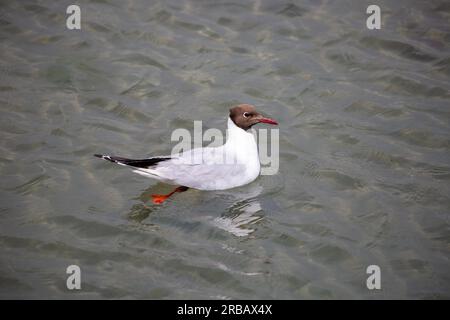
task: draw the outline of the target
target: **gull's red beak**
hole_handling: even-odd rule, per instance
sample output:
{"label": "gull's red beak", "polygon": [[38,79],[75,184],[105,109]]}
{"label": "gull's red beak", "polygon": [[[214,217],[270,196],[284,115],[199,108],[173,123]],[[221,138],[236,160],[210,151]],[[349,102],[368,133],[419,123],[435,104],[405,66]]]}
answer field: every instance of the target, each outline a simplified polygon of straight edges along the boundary
{"label": "gull's red beak", "polygon": [[263,117],[259,119],[260,124],[261,123],[264,123],[274,125],[278,125],[277,121],[274,120],[269,118],[267,118]]}

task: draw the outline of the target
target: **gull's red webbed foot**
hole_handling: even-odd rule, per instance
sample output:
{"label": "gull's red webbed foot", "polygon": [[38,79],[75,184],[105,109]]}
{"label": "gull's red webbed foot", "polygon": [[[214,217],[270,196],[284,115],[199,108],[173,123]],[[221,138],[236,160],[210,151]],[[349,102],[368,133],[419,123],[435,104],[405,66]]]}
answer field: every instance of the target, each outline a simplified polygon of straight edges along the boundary
{"label": "gull's red webbed foot", "polygon": [[176,188],[171,192],[165,195],[151,195],[153,203],[157,204],[161,204],[162,203],[175,193],[179,192],[183,192],[188,190],[189,188],[184,186],[180,186]]}

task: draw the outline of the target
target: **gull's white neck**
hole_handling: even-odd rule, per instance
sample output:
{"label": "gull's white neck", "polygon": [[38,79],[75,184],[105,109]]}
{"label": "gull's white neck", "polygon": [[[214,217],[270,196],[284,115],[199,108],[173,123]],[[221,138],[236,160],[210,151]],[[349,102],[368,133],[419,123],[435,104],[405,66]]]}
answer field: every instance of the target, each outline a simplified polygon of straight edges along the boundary
{"label": "gull's white neck", "polygon": [[224,147],[228,155],[227,159],[231,158],[238,163],[245,166],[245,171],[243,174],[243,180],[250,182],[254,180],[259,175],[260,169],[260,164],[258,150],[255,138],[251,130],[247,131],[240,128],[229,118],[228,119],[227,140]]}
{"label": "gull's white neck", "polygon": [[257,162],[259,167],[259,156],[256,141],[252,130],[245,131],[239,127],[228,117],[228,122],[227,139],[225,144],[225,148],[234,153],[240,159],[244,161],[248,161]]}
{"label": "gull's white neck", "polygon": [[255,142],[254,136],[253,135],[251,131],[246,131],[242,129],[235,124],[231,118],[228,118],[227,127],[228,130],[227,135],[227,139],[226,144],[233,143],[244,143],[250,140],[254,142]]}

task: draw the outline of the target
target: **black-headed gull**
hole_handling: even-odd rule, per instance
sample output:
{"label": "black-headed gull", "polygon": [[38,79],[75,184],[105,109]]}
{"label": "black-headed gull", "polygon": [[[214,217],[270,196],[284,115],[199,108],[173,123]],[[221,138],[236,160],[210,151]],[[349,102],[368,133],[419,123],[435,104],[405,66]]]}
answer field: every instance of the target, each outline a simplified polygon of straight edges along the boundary
{"label": "black-headed gull", "polygon": [[253,181],[260,175],[260,161],[256,142],[252,133],[247,131],[255,124],[262,123],[277,125],[277,121],[264,117],[258,113],[253,105],[241,104],[230,109],[230,114],[228,120],[228,136],[225,144],[219,147],[209,147],[192,149],[184,152],[167,156],[160,156],[144,159],[130,159],[114,156],[95,154],[95,156],[121,165],[131,167],[135,173],[170,184],[179,186],[167,195],[152,195],[153,202],[159,204],[163,202],[176,192],[183,192],[191,188],[202,190],[223,190],[245,185]]}

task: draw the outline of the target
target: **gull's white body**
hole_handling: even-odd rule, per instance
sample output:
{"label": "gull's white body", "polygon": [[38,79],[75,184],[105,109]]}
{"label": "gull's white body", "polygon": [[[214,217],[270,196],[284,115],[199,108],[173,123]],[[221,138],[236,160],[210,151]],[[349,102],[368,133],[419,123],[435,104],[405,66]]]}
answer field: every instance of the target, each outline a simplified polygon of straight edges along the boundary
{"label": "gull's white body", "polygon": [[172,159],[160,162],[149,168],[135,168],[134,172],[144,176],[153,178],[160,181],[171,184],[184,186],[201,190],[223,190],[245,185],[255,180],[258,176],[260,172],[260,164],[257,146],[254,135],[250,132],[240,128],[228,117],[228,135],[226,143],[219,147],[211,147],[192,149],[181,154],[166,156]]}

